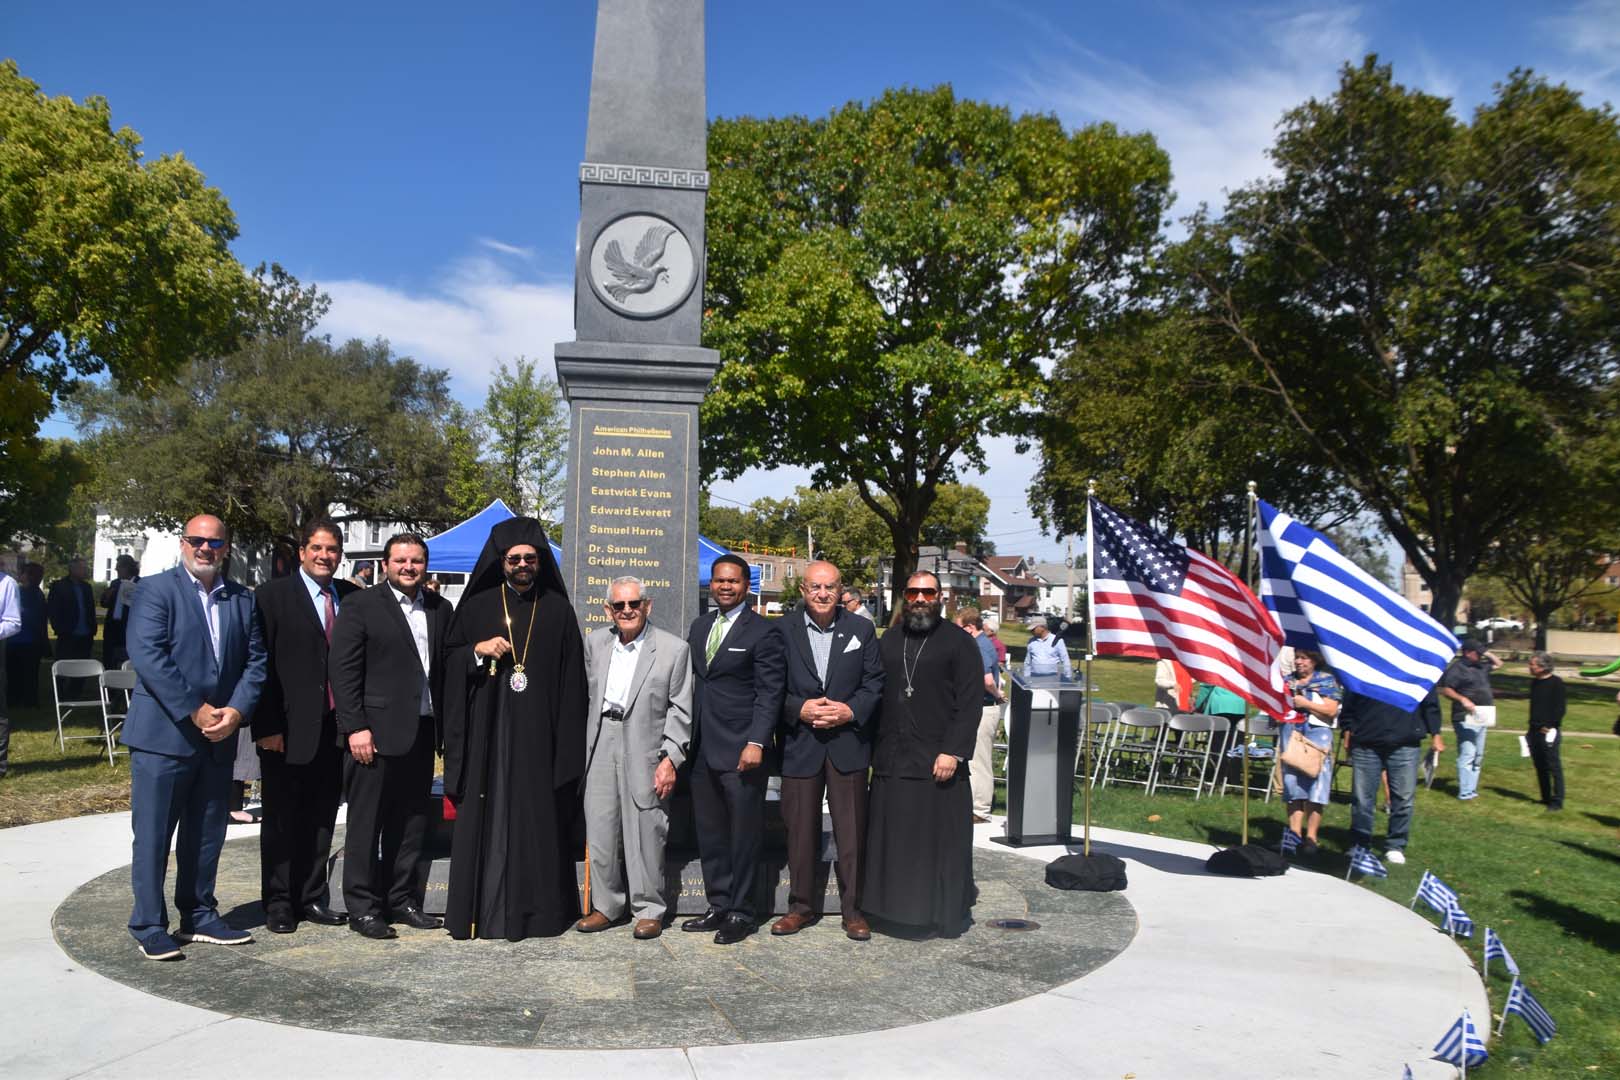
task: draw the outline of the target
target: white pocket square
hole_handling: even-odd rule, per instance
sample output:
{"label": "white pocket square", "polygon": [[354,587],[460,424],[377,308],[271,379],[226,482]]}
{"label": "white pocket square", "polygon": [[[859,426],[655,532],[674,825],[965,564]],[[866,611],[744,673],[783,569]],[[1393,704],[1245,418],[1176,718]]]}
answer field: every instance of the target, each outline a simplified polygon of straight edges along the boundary
{"label": "white pocket square", "polygon": [[846,653],[859,651],[862,647],[861,641],[858,638],[852,637],[843,651]]}
{"label": "white pocket square", "polygon": [[744,647],[728,647],[726,651],[733,652],[746,652],[748,648]]}

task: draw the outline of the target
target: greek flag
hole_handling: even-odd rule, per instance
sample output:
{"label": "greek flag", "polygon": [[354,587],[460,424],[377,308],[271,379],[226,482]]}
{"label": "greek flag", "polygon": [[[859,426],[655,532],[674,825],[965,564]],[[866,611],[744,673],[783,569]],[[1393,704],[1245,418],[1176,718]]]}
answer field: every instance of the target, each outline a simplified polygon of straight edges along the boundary
{"label": "greek flag", "polygon": [[1300,834],[1285,826],[1279,848],[1280,853],[1286,855],[1291,853],[1297,849],[1301,842]]}
{"label": "greek flag", "polygon": [[1516,1013],[1524,1019],[1539,1043],[1546,1044],[1557,1032],[1557,1026],[1553,1019],[1516,976],[1502,1014],[1504,1024],[1508,1014]]}
{"label": "greek flag", "polygon": [[1446,913],[1442,926],[1443,930],[1455,936],[1459,935],[1466,938],[1472,938],[1474,925],[1471,919],[1460,906],[1456,906]]}
{"label": "greek flag", "polygon": [[1484,936],[1484,965],[1487,975],[1489,970],[1489,964],[1492,959],[1500,959],[1511,974],[1515,976],[1519,976],[1519,968],[1513,959],[1500,938],[1491,927],[1486,926]]}
{"label": "greek flag", "polygon": [[1426,869],[1411,905],[1414,909],[1417,900],[1422,899],[1438,914],[1445,915],[1461,908],[1457,894]]}
{"label": "greek flag", "polygon": [[1288,645],[1320,652],[1333,672],[1349,690],[1413,712],[1431,690],[1458,649],[1458,640],[1436,621],[1348,560],[1327,538],[1260,499],[1261,598],[1275,616]]}
{"label": "greek flag", "polygon": [[1465,1008],[1460,1017],[1434,1047],[1434,1056],[1443,1061],[1464,1068],[1481,1064],[1487,1057],[1485,1046],[1468,1012]]}
{"label": "greek flag", "polygon": [[1415,1080],[1409,1064],[1403,1067],[1403,1076],[1402,1080]]}
{"label": "greek flag", "polygon": [[1387,878],[1388,870],[1371,850],[1358,844],[1352,848],[1349,854],[1350,865],[1346,875],[1346,881],[1353,873],[1378,878]]}

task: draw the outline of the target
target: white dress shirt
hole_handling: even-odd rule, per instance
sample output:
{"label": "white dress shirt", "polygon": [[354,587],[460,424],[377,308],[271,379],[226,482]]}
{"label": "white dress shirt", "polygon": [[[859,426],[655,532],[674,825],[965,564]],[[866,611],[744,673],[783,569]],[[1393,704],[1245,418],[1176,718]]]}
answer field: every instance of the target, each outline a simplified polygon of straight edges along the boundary
{"label": "white dress shirt", "polygon": [[609,669],[603,693],[603,706],[624,708],[627,702],[646,632],[644,628],[631,642],[625,643],[615,634]]}
{"label": "white dress shirt", "polygon": [[203,612],[203,617],[209,631],[212,650],[217,665],[219,661],[220,632],[218,612],[218,603],[225,590],[224,575],[216,572],[212,586],[207,586],[182,564],[185,573],[192,583]]}
{"label": "white dress shirt", "polygon": [[420,705],[420,716],[427,716],[433,713],[431,692],[430,643],[428,623],[420,587],[414,597],[407,596],[390,583],[389,587],[404,612],[415,642],[424,677]]}
{"label": "white dress shirt", "polygon": [[21,631],[21,611],[19,590],[15,581],[7,574],[0,572],[0,642],[15,635]]}

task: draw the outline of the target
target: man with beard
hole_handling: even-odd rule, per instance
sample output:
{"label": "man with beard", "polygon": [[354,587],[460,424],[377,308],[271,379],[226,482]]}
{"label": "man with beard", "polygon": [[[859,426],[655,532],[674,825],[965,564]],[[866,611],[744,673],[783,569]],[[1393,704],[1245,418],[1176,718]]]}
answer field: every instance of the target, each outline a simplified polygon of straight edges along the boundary
{"label": "man with beard", "polygon": [[425,839],[435,748],[443,709],[448,603],[421,588],[429,557],[424,539],[406,532],[389,538],[384,549],[385,586],[354,593],[344,602],[335,623],[328,662],[338,728],[353,759],[345,764],[348,802],[342,887],[351,930],[373,940],[395,938],[390,919],[417,929],[437,929],[443,922],[423,911],[426,882],[417,867]]}
{"label": "man with beard", "polygon": [[980,655],[972,635],[941,618],[940,585],[936,575],[918,571],[907,580],[903,622],[880,640],[885,680],[881,718],[876,735],[862,907],[871,918],[906,928],[909,933],[932,932],[954,937],[966,930],[975,893],[972,875],[971,789],[964,765],[973,754],[984,686]]}
{"label": "man with beard", "polygon": [[446,923],[452,937],[520,939],[561,934],[581,916],[575,865],[585,751],[586,678],[579,625],[540,521],[520,516],[498,524],[491,531],[458,608],[451,634],[445,739],[445,791],[456,808]]}
{"label": "man with beard", "polygon": [[357,586],[333,577],[343,555],[340,526],[326,519],[304,525],[297,572],[265,583],[256,591],[257,608],[268,656],[268,672],[263,699],[251,725],[262,768],[263,820],[260,838],[262,898],[267,928],[274,933],[293,933],[300,918],[328,927],[343,924],[347,918],[329,907],[327,865],[342,786],[344,752],[337,738],[334,691],[328,677],[328,653],[339,609]]}

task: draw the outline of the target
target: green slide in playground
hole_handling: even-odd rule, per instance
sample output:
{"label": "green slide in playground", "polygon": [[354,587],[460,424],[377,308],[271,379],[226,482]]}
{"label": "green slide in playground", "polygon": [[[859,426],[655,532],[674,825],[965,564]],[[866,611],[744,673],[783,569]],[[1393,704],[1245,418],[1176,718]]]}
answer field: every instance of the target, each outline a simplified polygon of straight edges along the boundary
{"label": "green slide in playground", "polygon": [[1620,658],[1617,659],[1605,665],[1597,667],[1584,669],[1580,670],[1580,675],[1584,677],[1599,677],[1620,671]]}

